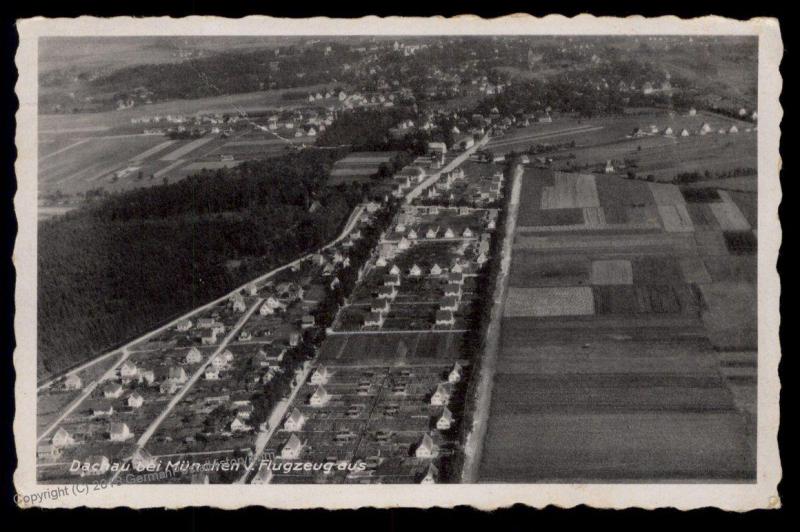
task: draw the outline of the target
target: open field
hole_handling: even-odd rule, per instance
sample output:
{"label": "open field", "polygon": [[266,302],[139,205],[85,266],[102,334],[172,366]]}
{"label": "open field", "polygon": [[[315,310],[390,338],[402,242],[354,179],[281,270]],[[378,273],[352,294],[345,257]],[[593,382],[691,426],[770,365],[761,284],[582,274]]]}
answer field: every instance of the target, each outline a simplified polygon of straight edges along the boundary
{"label": "open field", "polygon": [[755,476],[754,417],[755,382],[752,371],[741,377],[734,365],[724,372],[714,349],[746,350],[755,348],[755,237],[737,203],[747,204],[749,197],[739,199],[722,189],[682,187],[602,176],[593,181],[598,204],[591,225],[575,194],[549,192],[581,178],[531,168],[524,175],[520,214],[514,242],[509,285],[501,328],[501,350],[495,377],[488,430],[479,476],[483,482],[621,482],[714,480],[724,482],[751,481]]}

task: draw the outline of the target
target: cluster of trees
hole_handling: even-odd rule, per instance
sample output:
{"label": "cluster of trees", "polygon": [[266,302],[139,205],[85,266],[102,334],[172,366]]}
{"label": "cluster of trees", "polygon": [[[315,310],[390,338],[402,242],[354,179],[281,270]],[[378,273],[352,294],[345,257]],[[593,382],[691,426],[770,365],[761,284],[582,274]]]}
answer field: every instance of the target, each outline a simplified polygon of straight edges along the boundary
{"label": "cluster of trees", "polygon": [[[59,372],[142,333],[263,273],[329,241],[339,230],[354,206],[361,200],[360,190],[343,187],[322,190],[333,162],[341,155],[334,150],[307,150],[264,161],[251,161],[236,168],[204,173],[174,184],[156,186],[111,196],[59,218],[42,222],[39,228],[39,254],[38,325],[40,377]],[[318,201],[322,208],[308,210],[311,202]]]}
{"label": "cluster of trees", "polygon": [[682,184],[692,183],[700,181],[746,176],[757,175],[757,169],[750,167],[738,167],[730,170],[714,171],[705,170],[704,172],[696,171],[678,173],[673,180],[675,183]]}

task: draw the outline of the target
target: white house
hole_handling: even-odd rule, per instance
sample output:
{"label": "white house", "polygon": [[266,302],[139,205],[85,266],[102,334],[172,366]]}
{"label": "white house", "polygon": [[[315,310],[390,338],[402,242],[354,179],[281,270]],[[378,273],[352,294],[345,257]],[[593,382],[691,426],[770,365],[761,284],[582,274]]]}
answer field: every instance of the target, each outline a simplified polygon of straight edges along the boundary
{"label": "white house", "polygon": [[458,298],[454,296],[445,296],[440,302],[440,309],[444,311],[456,311],[459,306]]}
{"label": "white house", "polygon": [[169,379],[181,384],[187,382],[187,375],[185,371],[182,367],[171,367],[169,370]]}
{"label": "white house", "polygon": [[251,428],[246,422],[245,420],[238,416],[233,419],[230,425],[231,432],[245,432],[250,430]]}
{"label": "white house", "polygon": [[120,397],[124,391],[122,386],[118,383],[109,383],[104,389],[103,393],[105,398],[110,399],[115,399]]}
{"label": "white house", "polygon": [[434,228],[433,226],[426,231],[426,238],[430,239],[434,239],[437,238],[438,232],[438,227]]}
{"label": "white house", "polygon": [[435,445],[431,437],[426,433],[422,438],[415,451],[415,456],[418,458],[432,458],[436,456],[437,450]]}
{"label": "white house", "polygon": [[202,354],[197,347],[192,347],[187,353],[185,357],[185,362],[188,364],[196,364],[201,362],[202,358]]}
{"label": "white house", "polygon": [[463,373],[463,368],[457,361],[451,370],[448,375],[448,382],[452,384],[457,384],[461,380]]}
{"label": "white house", "polygon": [[72,373],[65,378],[64,385],[65,390],[80,390],[82,387],[82,382],[80,376],[75,373]]}
{"label": "white house", "polygon": [[444,384],[440,383],[431,397],[430,402],[432,406],[446,406],[449,401],[450,397],[450,391]]}
{"label": "white house", "polygon": [[60,448],[75,444],[74,438],[70,435],[68,431],[62,427],[60,427],[54,434],[51,440],[51,444],[56,448]]}
{"label": "white house", "polygon": [[331,375],[329,370],[325,366],[317,367],[311,376],[310,383],[314,385],[322,385],[327,383]]}
{"label": "white house", "polygon": [[444,407],[442,413],[436,422],[436,428],[439,430],[449,430],[453,423],[453,416],[450,410],[446,407]]}
{"label": "white house", "polygon": [[399,268],[395,263],[389,271],[390,274],[393,275],[399,275],[401,272],[400,268]]}
{"label": "white house", "polygon": [[111,423],[109,432],[109,436],[111,441],[116,441],[121,442],[126,441],[132,437],[133,435],[130,430],[126,423],[117,422],[119,423]]}
{"label": "white house", "polygon": [[246,311],[246,305],[243,296],[237,293],[231,297],[232,308],[234,312],[238,312],[242,313]]}
{"label": "white house", "polygon": [[434,276],[437,276],[442,274],[442,269],[439,265],[435,263],[431,268],[430,270],[430,274]]}
{"label": "white house", "polygon": [[370,312],[365,316],[364,321],[364,326],[373,326],[382,327],[384,322],[384,318],[383,314],[374,312]]}
{"label": "white house", "polygon": [[454,238],[455,235],[452,229],[448,227],[445,231],[444,236],[444,238]]}
{"label": "white house", "polygon": [[474,234],[470,228],[468,226],[467,229],[466,227],[462,233],[462,236],[465,238],[470,238],[474,236]]}
{"label": "white house", "polygon": [[282,447],[281,452],[281,458],[290,460],[299,458],[303,448],[303,444],[298,437],[294,434],[292,434],[286,444]]}
{"label": "white house", "polygon": [[326,405],[330,399],[330,396],[323,386],[318,386],[314,393],[310,396],[309,403],[312,407],[320,407]]}
{"label": "white house", "polygon": [[462,285],[454,283],[452,283],[445,286],[444,291],[444,296],[451,296],[460,297],[462,293]]}
{"label": "white house", "polygon": [[438,469],[431,463],[430,463],[424,475],[420,481],[420,484],[436,484],[438,477]]}
{"label": "white house", "polygon": [[132,379],[137,377],[138,373],[138,369],[135,364],[129,361],[125,361],[120,368],[120,376],[124,379]]}
{"label": "white house", "polygon": [[682,137],[686,137],[690,136],[690,135],[689,131],[685,128],[683,128],[680,133],[681,138]]}
{"label": "white house", "polygon": [[132,408],[137,409],[143,405],[144,399],[139,393],[135,392],[128,396],[127,402],[128,406]]}
{"label": "white house", "polygon": [[192,321],[187,319],[180,322],[178,324],[176,328],[178,331],[183,332],[189,331],[192,327],[193,326]]}
{"label": "white house", "polygon": [[393,286],[383,286],[379,288],[379,289],[377,298],[382,299],[394,300],[397,294],[397,289]]}
{"label": "white house", "polygon": [[422,270],[421,269],[417,264],[413,264],[409,271],[409,275],[414,277],[418,277],[422,274]]}
{"label": "white house", "polygon": [[739,131],[736,125],[733,125],[728,129],[728,133],[735,134],[733,133],[738,133]]}
{"label": "white house", "polygon": [[296,408],[294,408],[290,415],[289,415],[284,423],[284,429],[291,432],[300,431],[302,428],[307,418]]}

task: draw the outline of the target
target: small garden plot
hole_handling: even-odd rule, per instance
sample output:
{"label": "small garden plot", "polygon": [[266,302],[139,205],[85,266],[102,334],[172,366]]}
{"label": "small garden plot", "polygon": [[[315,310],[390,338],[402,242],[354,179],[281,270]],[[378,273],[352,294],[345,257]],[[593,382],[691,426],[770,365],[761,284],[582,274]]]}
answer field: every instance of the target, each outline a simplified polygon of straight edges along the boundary
{"label": "small garden plot", "polygon": [[687,203],[710,203],[722,201],[719,192],[713,188],[697,188],[681,187],[681,192],[684,198]]}
{"label": "small garden plot", "polygon": [[560,172],[555,172],[555,186],[544,188],[542,192],[541,209],[581,208],[586,207],[600,207],[594,175],[585,174],[572,174]]}
{"label": "small garden plot", "polygon": [[602,260],[592,262],[591,284],[596,285],[629,285],[633,283],[633,275],[630,261],[624,260]]}
{"label": "small garden plot", "polygon": [[685,205],[658,205],[658,211],[661,218],[664,229],[668,232],[690,232],[694,230],[691,218],[687,210]]}
{"label": "small garden plot", "polygon": [[675,185],[654,183],[648,183],[648,185],[655,201],[656,205],[682,205],[686,203],[679,187]]}
{"label": "small garden plot", "polygon": [[670,285],[636,285],[635,290],[636,300],[641,313],[673,314],[681,312],[681,304],[675,289]]}
{"label": "small garden plot", "polygon": [[600,229],[606,227],[607,223],[606,216],[604,209],[600,207],[587,207],[583,209],[583,216],[584,224],[587,229]]}
{"label": "small garden plot", "polygon": [[594,294],[595,306],[595,311],[597,315],[627,315],[636,314],[640,312],[634,287],[630,285],[600,285],[592,288]]}
{"label": "small garden plot", "polygon": [[667,256],[647,256],[632,260],[633,284],[640,285],[674,284],[683,282],[683,275],[677,260],[675,257]]}
{"label": "small garden plot", "polygon": [[639,226],[649,226],[659,228],[661,227],[661,219],[657,207],[651,204],[652,205],[634,206],[627,208],[628,222],[630,225]]}
{"label": "small garden plot", "polygon": [[734,282],[757,283],[757,257],[753,255],[744,255],[742,256],[708,257],[703,260],[705,266],[710,275],[712,282],[717,283]]}
{"label": "small garden plot", "polygon": [[589,286],[583,287],[551,287],[529,288],[517,288],[509,291],[505,304],[504,317],[538,317],[590,315],[594,314],[594,300],[592,290]]}
{"label": "small garden plot", "polygon": [[578,258],[560,259],[542,257],[534,252],[520,250],[515,252],[510,274],[509,285],[515,287],[579,286],[589,284],[591,265],[589,260],[585,258]]}
{"label": "small garden plot", "polygon": [[753,228],[757,227],[757,194],[752,192],[726,191],[727,196],[734,202],[747,220]]}
{"label": "small garden plot", "polygon": [[710,207],[708,204],[698,203],[687,203],[686,208],[691,218],[694,228],[702,230],[719,229],[719,224]]}
{"label": "small garden plot", "polygon": [[686,283],[707,283],[711,282],[712,278],[705,266],[702,259],[695,257],[680,258],[679,263],[684,279]]}
{"label": "small garden plot", "polygon": [[736,255],[754,255],[757,251],[757,240],[752,231],[746,230],[748,231],[727,231],[723,233],[727,247],[731,254]]}
{"label": "small garden plot", "polygon": [[610,205],[606,205],[601,208],[604,216],[605,223],[610,224],[626,224],[630,221],[629,212],[629,208],[623,205],[617,204]]}
{"label": "small garden plot", "polygon": [[698,252],[702,256],[728,256],[729,252],[722,231],[695,231],[694,236]]}
{"label": "small garden plot", "polygon": [[710,333],[710,338],[716,347],[731,349],[755,349],[757,345],[757,298],[755,286],[747,283],[730,282],[700,285],[703,297],[707,310],[703,312],[703,320]]}
{"label": "small garden plot", "polygon": [[729,199],[723,202],[710,204],[711,211],[716,218],[722,230],[727,231],[746,231],[751,229],[750,224],[733,201]]}

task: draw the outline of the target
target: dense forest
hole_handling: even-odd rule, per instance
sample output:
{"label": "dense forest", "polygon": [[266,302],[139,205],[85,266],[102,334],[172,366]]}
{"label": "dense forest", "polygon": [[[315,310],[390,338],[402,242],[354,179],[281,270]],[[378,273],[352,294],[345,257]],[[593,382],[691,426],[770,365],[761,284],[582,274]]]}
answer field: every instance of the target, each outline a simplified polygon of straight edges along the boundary
{"label": "dense forest", "polygon": [[[334,238],[354,206],[361,200],[362,189],[344,187],[324,188],[332,163],[344,154],[336,150],[307,150],[264,161],[247,162],[235,169],[197,175],[177,183],[152,187],[115,195],[62,217],[39,223],[39,253],[38,326],[40,379],[55,374],[148,330]],[[322,208],[308,209],[315,200]]]}

